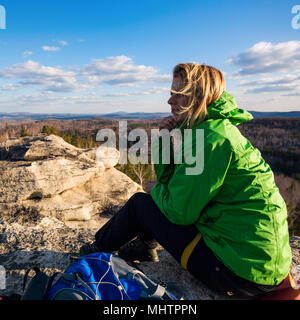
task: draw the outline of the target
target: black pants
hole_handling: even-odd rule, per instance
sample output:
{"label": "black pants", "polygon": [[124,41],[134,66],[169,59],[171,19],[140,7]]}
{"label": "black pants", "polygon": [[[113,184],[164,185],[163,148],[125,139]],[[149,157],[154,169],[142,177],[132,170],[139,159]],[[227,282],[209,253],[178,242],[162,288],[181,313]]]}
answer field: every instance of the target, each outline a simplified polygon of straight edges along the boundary
{"label": "black pants", "polygon": [[[175,258],[180,264],[182,254],[185,249],[196,236],[199,232],[194,225],[184,226],[173,224],[167,219],[157,206],[149,194],[141,193],[135,193],[128,201],[121,210],[104,225],[95,235],[96,243],[100,251],[107,252],[115,251],[128,242],[137,236],[151,244],[155,240]],[[272,290],[275,286],[266,286],[258,285],[247,280],[239,277],[227,268],[213,253],[205,244],[202,238],[193,250],[187,263],[187,269],[192,275],[212,289],[222,294],[226,294],[241,297],[249,297],[258,295]]]}

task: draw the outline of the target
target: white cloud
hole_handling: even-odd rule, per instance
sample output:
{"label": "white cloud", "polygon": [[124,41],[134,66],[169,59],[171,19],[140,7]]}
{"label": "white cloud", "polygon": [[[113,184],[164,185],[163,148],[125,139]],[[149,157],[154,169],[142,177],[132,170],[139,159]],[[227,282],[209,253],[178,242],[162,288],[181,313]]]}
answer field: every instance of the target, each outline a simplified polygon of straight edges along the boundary
{"label": "white cloud", "polygon": [[42,46],[42,48],[41,46],[42,50],[49,52],[59,51],[60,49],[60,47],[52,46]]}
{"label": "white cloud", "polygon": [[242,86],[257,85],[255,86],[262,85],[293,85],[299,82],[300,80],[300,76],[295,74],[285,74],[287,75],[268,78],[264,78],[248,81],[250,80],[243,80],[238,83]]}
{"label": "white cloud", "polygon": [[[15,80],[14,88],[18,89],[31,88],[35,88],[39,91],[48,93],[61,92],[79,92],[88,89],[94,89],[104,84],[111,86],[138,87],[150,83],[159,83],[172,81],[170,75],[159,74],[158,70],[152,66],[136,65],[133,63],[132,59],[125,56],[119,56],[117,57],[111,57],[104,59],[98,59],[94,60],[89,64],[79,67],[65,70],[59,67],[46,66],[32,60],[6,67],[0,71],[0,78]],[[151,89],[138,91],[125,94],[125,96],[134,95],[147,95],[159,93],[164,89],[156,87]],[[11,90],[12,87],[2,87],[2,90]],[[117,96],[113,92],[112,96]]]}
{"label": "white cloud", "polygon": [[159,94],[170,91],[170,88],[159,87],[155,87],[147,90],[137,91],[135,91],[123,93],[118,92],[109,94],[104,94],[105,97],[122,97],[139,96],[150,95]]}
{"label": "white cloud", "polygon": [[16,64],[12,66],[7,67],[0,71],[0,78],[13,79],[18,80],[18,88],[30,88],[36,86],[43,87],[39,89],[53,92],[57,91],[62,92],[62,91],[69,92],[74,91],[79,91],[86,87],[86,85],[82,85],[77,82],[76,73],[74,72],[62,70],[61,68],[57,67],[52,67],[41,65],[40,63],[30,60],[24,63]]}
{"label": "white cloud", "polygon": [[29,56],[33,54],[33,52],[31,51],[24,51],[23,54],[25,56]]}
{"label": "white cloud", "polygon": [[300,71],[300,41],[296,41],[283,42],[275,44],[268,42],[259,42],[252,47],[232,58],[227,61],[230,65],[231,64],[242,68],[231,76],[236,77],[256,75],[280,72]]}
{"label": "white cloud", "polygon": [[68,44],[68,42],[63,40],[58,40],[60,41],[57,41],[60,45],[65,46],[69,45]]}
{"label": "white cloud", "polygon": [[156,82],[157,83],[170,82],[172,76],[168,75],[163,75],[159,74],[157,69],[151,66],[138,65],[134,65],[132,59],[126,56],[117,56],[115,57],[109,57],[105,59],[95,59],[89,64],[83,66],[82,70],[81,75],[87,77],[94,83],[103,83],[114,86],[136,86],[142,83]]}
{"label": "white cloud", "polygon": [[31,79],[42,78],[40,79],[48,78],[63,77],[67,79],[72,77],[76,74],[74,72],[66,71],[56,67],[52,67],[44,66],[37,62],[30,60],[23,63],[15,64],[10,67],[6,67],[0,71],[0,77],[7,78],[26,78]]}
{"label": "white cloud", "polygon": [[300,76],[296,74],[285,74],[287,75],[265,78],[257,79],[249,81],[250,80],[242,80],[239,84],[239,86],[246,87],[248,88],[246,92],[251,93],[266,93],[271,92],[300,91]]}
{"label": "white cloud", "polygon": [[239,54],[227,61],[231,65],[239,67],[239,71],[232,73],[229,77],[230,80],[239,79],[238,87],[245,88],[244,93],[247,94],[268,94],[274,97],[279,97],[285,95],[294,96],[300,89],[300,78],[299,74],[300,68],[300,41],[289,41],[275,44],[268,42],[259,42],[252,47]]}
{"label": "white cloud", "polygon": [[14,91],[18,90],[18,86],[12,83],[5,83],[7,84],[3,84],[1,87],[1,90],[4,91]]}
{"label": "white cloud", "polygon": [[245,92],[248,93],[267,93],[282,92],[293,91],[294,89],[287,86],[283,86],[277,85],[279,86],[266,86],[249,89]]}

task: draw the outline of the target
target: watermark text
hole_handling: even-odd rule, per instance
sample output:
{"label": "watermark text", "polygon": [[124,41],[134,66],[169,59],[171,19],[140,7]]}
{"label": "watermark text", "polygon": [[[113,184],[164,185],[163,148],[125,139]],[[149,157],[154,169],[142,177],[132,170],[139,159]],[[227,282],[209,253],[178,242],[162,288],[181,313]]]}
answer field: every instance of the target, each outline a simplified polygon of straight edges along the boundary
{"label": "watermark text", "polygon": [[[150,161],[153,164],[185,164],[185,175],[198,175],[202,173],[204,169],[204,129],[183,129],[183,135],[181,130],[176,128],[170,131],[166,129],[151,129],[151,142],[149,147],[149,141],[147,131],[140,128],[134,129],[128,132],[126,121],[119,121],[118,143],[120,155],[119,160],[119,164],[127,164],[128,160],[132,164],[149,164]],[[113,159],[117,143],[117,137],[115,131],[111,129],[102,129],[97,132],[96,141],[100,142],[104,142],[97,150],[96,155],[96,159],[99,163],[104,154]]]}
{"label": "watermark text", "polygon": [[300,29],[300,5],[296,5],[294,6],[293,6],[292,10],[292,14],[295,15],[292,20],[291,24],[293,29],[297,30]]}
{"label": "watermark text", "polygon": [[6,271],[4,267],[5,266],[0,265],[0,290],[5,290],[6,288]]}
{"label": "watermark text", "polygon": [[4,6],[0,5],[0,29],[6,29],[6,10]]}

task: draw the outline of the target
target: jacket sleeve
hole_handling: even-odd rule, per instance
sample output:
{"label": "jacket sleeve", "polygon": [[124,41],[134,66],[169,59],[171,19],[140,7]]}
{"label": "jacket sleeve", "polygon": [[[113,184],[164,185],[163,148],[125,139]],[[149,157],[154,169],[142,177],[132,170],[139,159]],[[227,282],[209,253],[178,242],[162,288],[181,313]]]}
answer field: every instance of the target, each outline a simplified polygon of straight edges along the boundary
{"label": "jacket sleeve", "polygon": [[152,153],[158,156],[157,163],[154,164],[154,168],[156,175],[157,179],[159,182],[167,184],[172,176],[174,172],[174,160],[172,142],[170,138],[170,159],[169,163],[165,164],[162,160],[162,150],[162,138],[160,137],[154,142],[153,146]]}
{"label": "jacket sleeve", "polygon": [[[189,169],[196,167],[189,161],[185,161],[185,156],[181,164],[175,166],[174,172],[168,183],[159,182],[151,189],[151,195],[154,201],[167,218],[174,224],[183,225],[188,225],[193,224],[198,220],[203,209],[216,195],[222,186],[232,158],[232,150],[229,141],[216,133],[215,132],[206,134],[202,149],[203,169],[200,174],[189,174]],[[195,149],[197,145],[194,138],[191,143],[193,154],[197,154]]]}

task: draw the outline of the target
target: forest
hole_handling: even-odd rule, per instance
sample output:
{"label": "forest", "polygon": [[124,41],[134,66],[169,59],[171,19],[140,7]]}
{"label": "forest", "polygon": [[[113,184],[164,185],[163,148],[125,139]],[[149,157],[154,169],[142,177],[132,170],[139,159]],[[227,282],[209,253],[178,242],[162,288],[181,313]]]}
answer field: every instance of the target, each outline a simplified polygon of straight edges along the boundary
{"label": "forest", "polygon": [[[239,125],[238,127],[242,134],[251,142],[253,146],[259,149],[263,157],[270,165],[273,171],[277,173],[282,173],[300,181],[300,119],[296,118],[265,118],[261,119],[255,119]],[[112,118],[100,118],[98,119],[53,120],[40,120],[27,123],[11,124],[6,123],[0,130],[0,142],[10,138],[29,136],[33,136],[41,133],[46,134],[54,134],[60,136],[67,142],[79,148],[94,148],[102,144],[96,141],[96,134],[101,129],[108,128],[114,130],[118,139],[119,124],[118,119]],[[118,169],[129,175],[132,179],[141,184],[146,181],[155,178],[153,168],[151,164],[147,165],[118,165]],[[150,130],[158,127],[160,119],[145,120],[138,119],[134,120],[127,120],[127,131],[137,128],[142,128],[146,130],[150,139]],[[128,143],[129,148],[131,143]]]}

